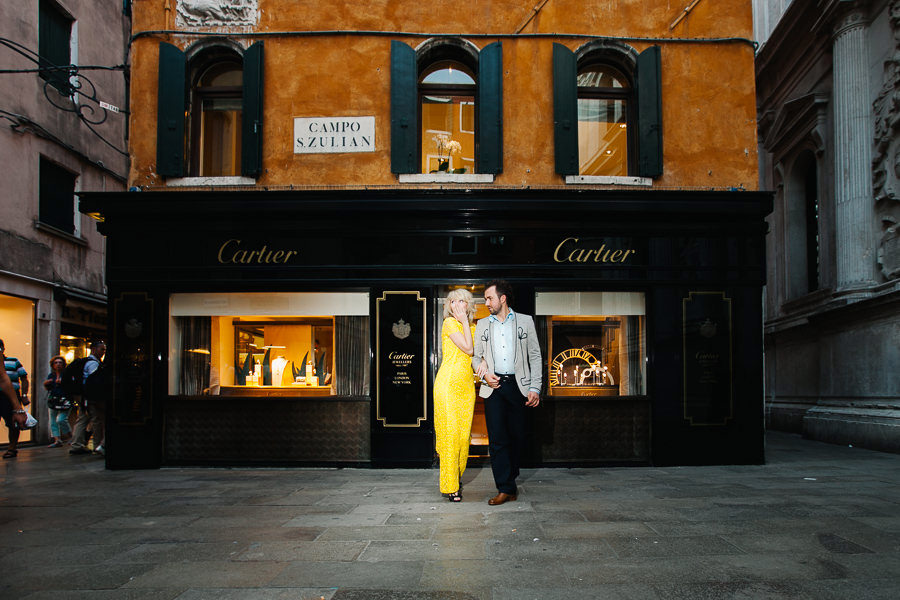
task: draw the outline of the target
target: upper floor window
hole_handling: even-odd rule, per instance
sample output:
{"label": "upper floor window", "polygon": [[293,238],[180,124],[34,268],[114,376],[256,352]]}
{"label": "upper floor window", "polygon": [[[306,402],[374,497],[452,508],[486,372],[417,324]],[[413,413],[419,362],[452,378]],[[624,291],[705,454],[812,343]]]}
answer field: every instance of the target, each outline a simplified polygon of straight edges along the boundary
{"label": "upper floor window", "polygon": [[76,236],[79,232],[76,227],[76,220],[80,220],[80,213],[75,212],[75,190],[77,175],[43,157],[40,157],[39,172],[39,201],[38,222],[58,230]]}
{"label": "upper floor window", "polygon": [[400,174],[443,172],[494,174],[502,172],[502,47],[499,41],[478,50],[473,44],[454,38],[428,40],[416,50],[401,42],[392,41],[391,60],[391,156],[392,172]]}
{"label": "upper floor window", "polygon": [[462,63],[443,61],[430,66],[423,75],[419,85],[420,107],[420,129],[422,173],[440,172],[459,173],[473,172],[475,164],[475,145],[476,85],[474,75]]}
{"label": "upper floor window", "polygon": [[241,172],[242,95],[243,68],[239,57],[227,56],[201,62],[194,70],[190,116],[189,171],[192,176],[236,176]]}
{"label": "upper floor window", "polygon": [[38,50],[40,58],[40,77],[51,84],[63,95],[71,95],[72,91],[69,81],[69,71],[57,69],[71,64],[71,48],[72,20],[53,0],[41,0],[39,6]]}
{"label": "upper floor window", "polygon": [[579,70],[577,78],[578,102],[578,125],[579,175],[627,176],[629,172],[630,151],[635,144],[629,142],[629,119],[633,103],[632,96],[632,85],[623,73],[611,66],[600,63],[587,66]]}
{"label": "upper floor window", "polygon": [[662,174],[661,78],[659,46],[652,46],[640,54],[624,44],[603,41],[589,43],[575,52],[560,44],[554,44],[553,59],[555,154],[556,172],[562,175],[656,177]]}
{"label": "upper floor window", "polygon": [[188,61],[185,53],[175,46],[167,43],[160,43],[159,66],[157,144],[157,173],[167,177],[197,176],[214,177],[241,175],[255,178],[261,171],[262,145],[262,112],[263,42],[255,42],[241,54],[225,45],[212,45],[198,52]]}

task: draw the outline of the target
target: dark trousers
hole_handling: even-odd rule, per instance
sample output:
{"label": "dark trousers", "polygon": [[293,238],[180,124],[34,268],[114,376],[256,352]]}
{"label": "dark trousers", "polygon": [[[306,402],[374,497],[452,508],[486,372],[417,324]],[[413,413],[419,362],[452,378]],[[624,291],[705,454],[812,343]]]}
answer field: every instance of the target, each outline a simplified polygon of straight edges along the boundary
{"label": "dark trousers", "polygon": [[526,399],[520,392],[513,378],[502,381],[500,387],[493,390],[492,394],[485,400],[485,416],[489,439],[489,446],[492,471],[498,491],[509,494],[517,494],[516,478],[519,474],[519,467],[526,434]]}

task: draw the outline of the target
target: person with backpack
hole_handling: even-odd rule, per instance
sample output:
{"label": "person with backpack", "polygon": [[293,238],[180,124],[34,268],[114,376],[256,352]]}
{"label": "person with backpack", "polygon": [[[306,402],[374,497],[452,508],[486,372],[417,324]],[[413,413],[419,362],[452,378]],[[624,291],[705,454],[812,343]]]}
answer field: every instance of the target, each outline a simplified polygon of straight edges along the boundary
{"label": "person with backpack", "polygon": [[[94,453],[101,455],[105,454],[104,441],[105,400],[103,379],[105,375],[102,360],[106,352],[106,344],[101,341],[96,341],[91,344],[91,353],[87,358],[74,361],[63,373],[63,385],[68,388],[67,393],[76,392],[73,396],[80,396],[81,411],[76,422],[69,454],[90,454],[91,450],[87,448],[87,428],[90,423],[94,442]],[[73,365],[81,365],[81,377],[79,382],[77,368],[74,377],[69,373]]]}
{"label": "person with backpack", "polygon": [[[3,455],[4,459],[17,457],[17,447],[20,429],[25,427],[27,415],[18,395],[6,370],[0,371],[0,413],[9,431],[9,444],[7,450]],[[0,340],[0,358],[5,362],[5,347],[2,340]]]}

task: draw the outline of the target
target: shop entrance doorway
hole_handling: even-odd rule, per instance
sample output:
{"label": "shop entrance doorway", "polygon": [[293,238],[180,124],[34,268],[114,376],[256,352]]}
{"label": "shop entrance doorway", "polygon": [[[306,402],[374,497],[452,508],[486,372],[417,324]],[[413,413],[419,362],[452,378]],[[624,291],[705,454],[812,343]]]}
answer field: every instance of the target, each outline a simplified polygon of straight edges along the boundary
{"label": "shop entrance doorway", "polygon": [[[432,365],[432,382],[442,361],[441,334],[445,302],[448,293],[453,289],[464,288],[472,293],[475,304],[475,320],[487,317],[490,313],[484,303],[484,285],[471,285],[459,284],[438,287],[435,292],[436,303],[433,318],[434,340],[432,346],[434,350]],[[470,463],[482,461],[489,456],[488,448],[489,442],[485,418],[484,401],[477,393],[480,384],[476,381],[476,397],[471,432],[469,456]]]}
{"label": "shop entrance doorway", "polygon": [[[5,355],[12,365],[17,358],[27,374],[29,398],[36,401],[44,392],[42,384],[47,370],[43,365],[39,368],[35,369],[35,350],[34,346],[35,328],[35,302],[29,299],[0,294],[0,338],[5,342]],[[36,435],[33,429],[20,432],[18,440],[20,444],[32,441]],[[42,417],[33,404],[26,408],[38,419]],[[0,438],[0,445],[6,446],[8,442],[5,427]],[[23,381],[14,382],[23,385]]]}

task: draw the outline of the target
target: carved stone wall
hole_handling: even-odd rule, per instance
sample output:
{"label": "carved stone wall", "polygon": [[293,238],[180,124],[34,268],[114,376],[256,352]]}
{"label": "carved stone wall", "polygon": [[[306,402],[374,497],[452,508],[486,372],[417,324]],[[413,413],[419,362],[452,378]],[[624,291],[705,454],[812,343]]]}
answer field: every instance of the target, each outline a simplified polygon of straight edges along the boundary
{"label": "carved stone wall", "polygon": [[211,27],[234,26],[253,26],[257,24],[259,16],[258,0],[178,0],[176,7],[176,26],[181,27]]}
{"label": "carved stone wall", "polygon": [[893,51],[885,63],[882,89],[873,104],[875,120],[875,136],[873,152],[873,188],[876,214],[880,227],[878,245],[878,261],[883,275],[889,279],[900,278],[900,0],[892,0],[889,9],[889,21],[891,26],[893,42]]}

